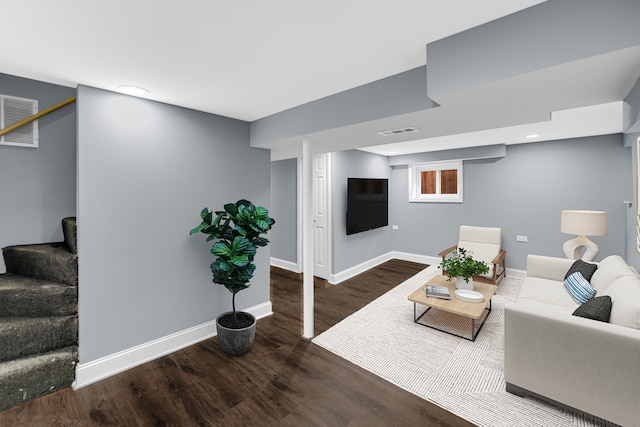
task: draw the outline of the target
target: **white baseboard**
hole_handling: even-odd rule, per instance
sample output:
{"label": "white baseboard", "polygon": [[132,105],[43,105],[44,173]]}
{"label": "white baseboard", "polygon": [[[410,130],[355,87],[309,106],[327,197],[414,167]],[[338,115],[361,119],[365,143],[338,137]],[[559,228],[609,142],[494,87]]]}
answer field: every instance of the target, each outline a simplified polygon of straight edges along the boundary
{"label": "white baseboard", "polygon": [[347,269],[335,274],[331,274],[328,281],[331,284],[338,284],[353,277],[366,271],[389,260],[393,259],[392,251],[387,253],[379,256],[369,260],[365,262]]}
{"label": "white baseboard", "polygon": [[[132,368],[151,361],[189,346],[216,336],[216,322],[213,320],[178,332],[86,363],[79,363],[76,367],[76,378],[72,386],[76,390]],[[258,319],[265,317],[272,314],[272,305],[270,301],[242,310],[252,314]]]}
{"label": "white baseboard", "polygon": [[[330,276],[329,283],[334,284],[338,284],[383,263],[392,259],[397,259],[435,266],[439,265],[442,257],[423,255],[396,251],[392,251],[365,262]],[[506,276],[513,278],[526,278],[526,271],[523,270],[507,268]]]}
{"label": "white baseboard", "polygon": [[407,261],[437,266],[442,260],[440,257],[435,257],[431,256],[414,254],[404,252],[392,251],[393,258],[402,260]]}
{"label": "white baseboard", "polygon": [[330,276],[329,283],[334,284],[338,284],[368,270],[392,259],[397,259],[414,262],[432,265],[438,265],[442,258],[395,251],[392,251],[345,270]]}
{"label": "white baseboard", "polygon": [[510,278],[522,279],[526,278],[527,275],[526,270],[508,268],[506,270],[506,276]]}
{"label": "white baseboard", "polygon": [[270,264],[273,266],[280,268],[297,273],[301,273],[302,271],[301,266],[297,263],[276,258],[272,257],[270,259]]}

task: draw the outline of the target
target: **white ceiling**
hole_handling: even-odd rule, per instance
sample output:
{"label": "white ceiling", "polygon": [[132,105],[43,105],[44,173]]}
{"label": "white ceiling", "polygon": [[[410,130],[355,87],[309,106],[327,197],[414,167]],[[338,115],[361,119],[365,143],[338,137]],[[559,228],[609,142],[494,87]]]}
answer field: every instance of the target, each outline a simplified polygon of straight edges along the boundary
{"label": "white ceiling", "polygon": [[[151,91],[145,98],[248,121],[253,120],[426,64],[426,44],[539,3],[541,0],[326,0],[318,2],[295,0],[239,0],[235,1],[203,0],[167,1],[149,0],[96,2],[79,0],[4,2],[0,51],[0,72],[75,87],[78,83],[117,92],[120,85],[138,85]],[[538,133],[543,140],[622,131],[621,99],[637,80],[640,67],[640,50],[627,48],[624,52],[483,86],[435,100],[443,107],[407,115],[321,132],[308,137],[334,149],[359,148],[388,155],[476,145],[530,142],[524,135]],[[377,131],[415,125],[421,132],[390,140],[404,145],[389,144],[389,139],[380,140]],[[514,96],[531,100],[528,108],[509,108]],[[286,141],[274,141],[272,148],[286,145]]]}
{"label": "white ceiling", "polygon": [[137,85],[150,90],[147,98],[248,121],[252,121],[304,103],[424,65],[425,44],[542,2],[538,0],[310,0],[184,0],[180,1],[134,0],[88,1],[84,0],[34,1],[4,1],[2,7],[2,42],[0,46],[0,72],[75,87],[78,83],[117,92],[119,85]]}

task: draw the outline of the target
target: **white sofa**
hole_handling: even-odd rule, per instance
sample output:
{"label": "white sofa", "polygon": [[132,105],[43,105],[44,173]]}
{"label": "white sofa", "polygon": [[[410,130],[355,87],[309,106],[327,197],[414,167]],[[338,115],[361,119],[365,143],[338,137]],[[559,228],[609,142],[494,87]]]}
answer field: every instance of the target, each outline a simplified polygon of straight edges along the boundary
{"label": "white sofa", "polygon": [[530,395],[562,406],[579,410],[624,426],[640,426],[640,277],[620,256],[609,256],[600,262],[590,281],[597,291],[595,297],[609,295],[613,303],[609,323],[571,315],[578,306],[564,288],[564,277],[574,261],[568,259],[529,255],[527,261],[527,275],[516,301],[505,305],[504,360],[507,391],[521,396]]}

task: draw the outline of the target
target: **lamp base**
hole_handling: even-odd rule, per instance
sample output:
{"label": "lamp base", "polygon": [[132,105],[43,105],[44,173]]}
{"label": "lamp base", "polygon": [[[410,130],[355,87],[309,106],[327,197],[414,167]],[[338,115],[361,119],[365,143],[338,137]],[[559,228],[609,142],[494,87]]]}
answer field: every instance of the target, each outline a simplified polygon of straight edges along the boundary
{"label": "lamp base", "polygon": [[[593,261],[599,252],[599,247],[584,235],[581,235],[573,239],[567,241],[563,244],[563,248],[565,255],[568,259],[581,259],[585,261]],[[586,248],[583,256],[582,254],[583,248]]]}

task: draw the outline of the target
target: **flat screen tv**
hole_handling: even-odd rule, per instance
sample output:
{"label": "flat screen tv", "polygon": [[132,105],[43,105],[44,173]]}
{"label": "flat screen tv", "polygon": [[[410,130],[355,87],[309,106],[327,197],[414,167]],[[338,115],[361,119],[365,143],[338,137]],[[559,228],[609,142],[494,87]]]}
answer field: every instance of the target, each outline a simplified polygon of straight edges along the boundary
{"label": "flat screen tv", "polygon": [[347,217],[347,221],[346,234],[349,235],[381,227],[388,226],[388,179],[348,178]]}

